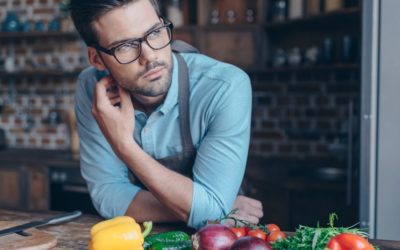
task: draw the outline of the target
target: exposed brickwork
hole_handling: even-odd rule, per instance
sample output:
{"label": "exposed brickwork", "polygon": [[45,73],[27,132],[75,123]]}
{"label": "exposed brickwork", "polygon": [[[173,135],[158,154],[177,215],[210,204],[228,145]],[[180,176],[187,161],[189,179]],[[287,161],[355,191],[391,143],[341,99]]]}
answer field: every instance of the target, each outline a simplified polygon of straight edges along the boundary
{"label": "exposed brickwork", "polygon": [[359,90],[359,74],[357,70],[337,71],[333,70],[325,72],[297,72],[273,73],[252,75],[253,89],[253,101],[252,134],[250,149],[250,154],[268,157],[321,157],[331,155],[330,148],[335,143],[346,143],[349,126],[349,101],[354,99],[356,109],[359,104],[358,94]]}
{"label": "exposed brickwork", "polygon": [[[0,127],[6,130],[7,143],[11,147],[22,147],[56,149],[65,149],[69,147],[70,141],[69,131],[65,117],[65,112],[74,108],[74,93],[76,81],[76,76],[19,76],[15,77],[0,77],[0,107],[2,108],[0,116]],[[0,41],[0,58],[14,58],[16,72],[21,71],[30,71],[53,70],[57,72],[71,72],[87,66],[85,47],[79,39],[46,37],[7,39]],[[44,23],[47,30],[47,24],[60,15],[59,10],[59,1],[55,0],[0,0],[0,22],[3,21],[8,11],[16,11],[21,22],[29,21],[33,24],[39,21]],[[70,31],[72,26],[64,26],[63,31]]]}

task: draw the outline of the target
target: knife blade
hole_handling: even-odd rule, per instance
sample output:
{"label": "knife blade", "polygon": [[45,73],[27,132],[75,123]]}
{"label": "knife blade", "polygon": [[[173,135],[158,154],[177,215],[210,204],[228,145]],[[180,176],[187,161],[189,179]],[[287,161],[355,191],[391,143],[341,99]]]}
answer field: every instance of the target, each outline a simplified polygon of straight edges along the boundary
{"label": "knife blade", "polygon": [[72,212],[66,213],[48,218],[43,220],[38,221],[34,221],[26,223],[8,228],[0,230],[0,237],[14,233],[18,233],[30,228],[36,228],[45,226],[50,225],[58,224],[67,221],[74,219],[82,215],[81,211],[77,210]]}

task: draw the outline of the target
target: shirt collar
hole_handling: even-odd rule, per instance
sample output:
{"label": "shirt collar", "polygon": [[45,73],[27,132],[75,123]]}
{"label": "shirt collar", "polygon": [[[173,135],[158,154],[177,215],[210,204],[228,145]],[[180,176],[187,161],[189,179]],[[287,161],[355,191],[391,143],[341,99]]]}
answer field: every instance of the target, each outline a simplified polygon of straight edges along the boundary
{"label": "shirt collar", "polygon": [[178,63],[176,57],[174,53],[172,53],[173,62],[172,79],[166,98],[162,105],[160,106],[159,111],[163,113],[164,114],[168,113],[178,102],[178,92],[179,86],[178,81],[179,83],[178,76]]}

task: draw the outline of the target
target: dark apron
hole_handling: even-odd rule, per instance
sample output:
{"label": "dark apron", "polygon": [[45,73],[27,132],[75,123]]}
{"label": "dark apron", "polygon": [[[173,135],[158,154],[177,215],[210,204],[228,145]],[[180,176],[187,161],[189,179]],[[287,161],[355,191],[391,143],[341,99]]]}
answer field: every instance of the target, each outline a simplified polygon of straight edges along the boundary
{"label": "dark apron", "polygon": [[[192,176],[192,169],[196,155],[196,150],[193,144],[190,126],[190,120],[189,99],[190,95],[189,84],[189,77],[187,65],[183,58],[179,53],[198,53],[197,49],[182,41],[174,41],[171,46],[173,51],[176,56],[178,63],[178,85],[179,83],[178,98],[179,118],[181,136],[182,152],[176,155],[169,156],[161,159],[155,159],[162,165],[172,170],[191,178]],[[146,189],[146,187],[141,183],[139,179],[135,177],[131,170],[129,173],[129,180],[136,185]]]}

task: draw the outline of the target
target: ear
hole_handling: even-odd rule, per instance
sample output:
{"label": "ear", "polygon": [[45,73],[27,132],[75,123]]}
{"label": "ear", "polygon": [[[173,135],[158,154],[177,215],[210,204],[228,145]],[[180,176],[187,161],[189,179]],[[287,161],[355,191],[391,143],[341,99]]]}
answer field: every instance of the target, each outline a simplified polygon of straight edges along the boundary
{"label": "ear", "polygon": [[91,65],[98,69],[98,70],[102,71],[106,69],[106,68],[101,58],[100,57],[99,53],[96,49],[92,47],[88,47],[87,54],[88,52],[88,59]]}

